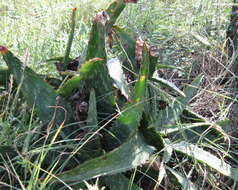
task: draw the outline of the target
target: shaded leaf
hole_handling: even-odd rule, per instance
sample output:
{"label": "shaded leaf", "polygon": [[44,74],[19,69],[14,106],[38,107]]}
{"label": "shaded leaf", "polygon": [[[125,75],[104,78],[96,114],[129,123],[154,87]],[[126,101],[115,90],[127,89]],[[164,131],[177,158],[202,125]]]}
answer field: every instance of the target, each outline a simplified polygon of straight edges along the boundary
{"label": "shaded leaf", "polygon": [[186,96],[183,91],[181,91],[177,86],[176,88],[175,84],[169,81],[154,75],[152,79],[154,80],[152,81],[155,81],[163,85],[164,85],[169,88],[173,90],[179,94],[184,97],[186,97]]}
{"label": "shaded leaf", "polygon": [[203,76],[201,75],[197,76],[191,84],[192,85],[187,85],[183,91],[186,96],[184,97],[178,97],[174,98],[174,100],[170,105],[165,108],[167,109],[160,110],[158,116],[156,116],[157,120],[156,122],[157,130],[161,130],[161,127],[166,127],[166,125],[173,124],[175,124],[178,120],[183,111],[184,110],[191,99],[195,94],[196,93],[203,78]]}
{"label": "shaded leaf", "polygon": [[10,70],[9,72],[8,68],[2,67],[0,67],[0,86],[6,86],[8,80],[10,76]]}
{"label": "shaded leaf", "polygon": [[135,62],[135,58],[136,42],[136,38],[132,31],[129,31],[123,28],[121,28],[117,26],[113,26],[114,36],[116,38],[120,48],[125,55],[126,57],[126,61],[123,61],[123,66],[129,70],[135,73],[139,72]]}
{"label": "shaded leaf", "polygon": [[198,188],[188,179],[179,172],[174,170],[175,169],[169,168],[171,167],[166,167],[166,169],[167,169],[175,176],[177,180],[180,184],[183,190],[197,190]]}
{"label": "shaded leaf", "polygon": [[[126,142],[116,149],[104,155],[94,159],[87,161],[79,166],[73,169],[57,175],[58,178],[64,181],[81,181],[106,175],[115,174],[129,170],[138,166],[145,163],[149,158],[154,149],[153,147],[149,146],[145,143],[143,138],[138,134],[133,136]],[[56,181],[56,178],[51,180]]]}
{"label": "shaded leaf", "polygon": [[[118,174],[116,175],[112,175],[103,177],[103,180],[106,186],[110,188],[110,190],[125,190],[129,188],[130,184],[130,180],[123,175],[122,174]],[[131,190],[143,190],[135,184],[133,184],[130,189]]]}

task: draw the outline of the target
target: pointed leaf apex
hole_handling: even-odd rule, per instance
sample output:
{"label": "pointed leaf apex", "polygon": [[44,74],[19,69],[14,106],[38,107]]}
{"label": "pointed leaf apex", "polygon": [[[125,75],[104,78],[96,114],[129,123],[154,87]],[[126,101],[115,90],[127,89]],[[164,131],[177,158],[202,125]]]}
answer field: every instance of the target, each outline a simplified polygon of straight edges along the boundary
{"label": "pointed leaf apex", "polygon": [[2,46],[0,46],[0,54],[4,55],[9,51],[6,47]]}
{"label": "pointed leaf apex", "polygon": [[95,21],[104,25],[104,26],[109,23],[110,19],[109,15],[106,13],[108,12],[102,11],[98,13],[97,13],[95,17]]}

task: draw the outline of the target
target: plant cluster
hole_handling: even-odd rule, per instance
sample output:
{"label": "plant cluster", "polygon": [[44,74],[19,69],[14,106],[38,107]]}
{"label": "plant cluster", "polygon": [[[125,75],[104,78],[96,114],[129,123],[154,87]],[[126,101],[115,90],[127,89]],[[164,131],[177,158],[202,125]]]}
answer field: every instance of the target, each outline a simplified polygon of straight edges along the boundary
{"label": "plant cluster", "polygon": [[[137,3],[137,0],[115,0],[103,11],[96,14],[93,21],[87,47],[84,52],[79,52],[80,56],[74,59],[70,57],[71,46],[73,42],[77,9],[72,9],[71,29],[67,46],[64,56],[47,60],[49,62],[54,62],[61,78],[55,78],[38,74],[26,65],[4,46],[0,46],[0,52],[9,68],[0,70],[1,76],[0,81],[1,85],[6,85],[6,78],[12,75],[12,88],[16,88],[17,97],[23,98],[32,109],[29,118],[29,130],[25,136],[11,145],[0,145],[1,165],[10,167],[0,167],[0,186],[15,189],[71,189],[90,188],[89,181],[98,178],[97,185],[111,189],[156,189],[160,187],[166,189],[175,189],[180,186],[184,189],[192,189],[209,188],[212,182],[203,178],[205,171],[203,165],[215,171],[214,181],[222,179],[220,175],[225,176],[224,181],[235,184],[238,179],[238,171],[223,160],[230,156],[219,157],[219,144],[224,140],[229,143],[229,138],[219,125],[209,122],[204,118],[191,111],[188,106],[190,101],[196,93],[203,79],[201,75],[197,76],[191,83],[178,88],[172,83],[160,77],[157,71],[171,67],[158,63],[158,51],[156,47],[127,29],[115,25],[117,19],[128,3]],[[36,129],[31,127],[32,121],[35,116],[34,111],[41,121],[41,127]],[[4,114],[0,117],[5,118]]]}

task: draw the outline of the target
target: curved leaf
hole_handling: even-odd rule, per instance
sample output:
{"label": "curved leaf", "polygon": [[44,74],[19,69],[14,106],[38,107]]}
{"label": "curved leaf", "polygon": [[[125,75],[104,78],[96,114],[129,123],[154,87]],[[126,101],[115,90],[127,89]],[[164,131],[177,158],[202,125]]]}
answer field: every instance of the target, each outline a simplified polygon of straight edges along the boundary
{"label": "curved leaf", "polygon": [[[110,130],[115,136],[115,137],[109,137],[110,141],[110,146],[115,147],[124,142],[132,135],[136,132],[140,124],[140,123],[144,109],[145,96],[147,84],[147,82],[149,74],[149,64],[150,66],[149,52],[147,47],[145,43],[144,42],[143,51],[143,56],[142,65],[138,81],[137,81],[133,92],[131,101],[129,104],[125,105],[121,112],[120,116],[117,118],[115,124]],[[117,137],[117,141],[116,142],[114,138]]]}
{"label": "curved leaf", "polygon": [[[87,161],[79,166],[73,169],[57,175],[57,177],[63,181],[81,181],[86,180],[97,177],[111,174],[115,174],[129,170],[138,166],[145,163],[149,158],[154,149],[153,147],[149,146],[145,143],[143,138],[139,134],[135,134],[137,135],[132,136],[129,140],[116,149],[104,155],[94,159]],[[53,179],[50,181],[57,181],[57,179]]]}
{"label": "curved leaf", "polygon": [[[23,70],[23,63],[16,57],[6,48],[0,45],[0,52],[3,56],[3,58],[7,64],[10,72],[13,74],[15,80],[18,84],[22,83],[21,89],[21,90],[25,97],[28,104],[32,107],[35,103],[36,110],[40,118],[44,123],[48,123],[53,117],[55,123],[59,124],[63,122],[65,118],[65,114],[72,115],[70,114],[71,110],[64,100],[59,100],[58,95],[52,87],[47,83],[37,74],[31,69],[26,66]],[[65,113],[62,109],[49,108],[53,106],[60,106],[67,110]]]}
{"label": "curved leaf", "polygon": [[167,87],[168,87],[173,90],[179,94],[184,97],[186,97],[186,96],[183,91],[181,91],[177,86],[176,88],[175,84],[169,81],[164,79],[157,76],[153,76],[153,81],[155,81],[161,84],[166,86]]}
{"label": "curved leaf", "polygon": [[[108,70],[106,65],[107,61],[107,56],[105,46],[105,25],[107,21],[107,17],[101,12],[95,16],[92,27],[89,40],[84,62],[81,66],[77,75],[70,80],[66,82],[66,84],[57,92],[61,95],[68,98],[71,94],[73,89],[84,86],[88,89],[94,88],[96,93],[96,97],[104,97],[103,101],[110,105],[114,104],[113,103],[113,97],[112,93],[113,89],[113,83],[108,73]],[[107,94],[107,97],[104,95]]]}
{"label": "curved leaf", "polygon": [[238,181],[238,169],[232,167],[223,160],[218,158],[210,153],[202,149],[195,145],[182,141],[182,142],[175,144],[172,145],[173,149],[186,155],[190,157],[199,161],[199,162],[203,163],[209,167],[210,167],[214,169],[224,175],[236,181]]}
{"label": "curved leaf", "polygon": [[167,169],[176,177],[178,182],[179,182],[182,187],[183,190],[197,190],[198,188],[189,180],[179,172],[172,169],[173,168],[167,167],[165,168]]}
{"label": "curved leaf", "polygon": [[127,99],[128,100],[129,98],[130,90],[129,88],[123,72],[122,66],[119,60],[120,59],[115,58],[114,59],[110,59],[107,63],[107,65],[109,72],[110,77],[114,80],[115,85]]}
{"label": "curved leaf", "polygon": [[201,75],[197,76],[191,84],[192,85],[187,85],[183,91],[186,96],[184,97],[179,96],[181,97],[174,98],[174,102],[173,102],[165,109],[160,110],[158,115],[157,118],[156,124],[157,128],[157,130],[161,130],[161,127],[166,127],[166,126],[171,124],[175,124],[178,120],[183,111],[184,110],[191,99],[195,94],[196,93],[203,78],[203,76]]}

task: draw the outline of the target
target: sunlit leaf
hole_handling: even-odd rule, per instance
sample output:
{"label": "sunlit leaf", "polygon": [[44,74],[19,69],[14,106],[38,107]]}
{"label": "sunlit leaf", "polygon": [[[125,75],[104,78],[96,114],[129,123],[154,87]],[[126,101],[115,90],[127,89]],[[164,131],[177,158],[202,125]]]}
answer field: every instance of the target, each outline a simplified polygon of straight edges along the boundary
{"label": "sunlit leaf", "polygon": [[[23,63],[9,51],[4,47],[0,46],[0,52],[3,56],[3,58],[7,64],[9,70],[13,75],[15,80],[18,84],[22,83],[21,86],[21,90],[24,95],[26,99],[28,104],[31,106],[35,105],[36,110],[41,120],[46,123],[50,122],[53,119],[54,122],[58,124],[62,123],[65,118],[65,114],[71,115],[70,107],[61,99],[59,99],[58,95],[52,87],[47,83],[37,74],[33,70],[26,66],[24,67]],[[56,110],[55,106],[60,106]]]}
{"label": "sunlit leaf", "polygon": [[173,149],[186,155],[192,158],[197,160],[202,163],[203,163],[209,167],[213,168],[214,169],[219,172],[225,176],[230,177],[230,178],[235,180],[236,182],[238,179],[238,169],[234,168],[228,164],[221,158],[219,158],[197,146],[184,141],[181,142],[176,144],[174,144],[172,145]]}

